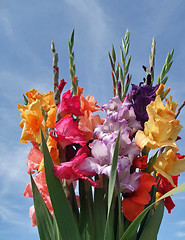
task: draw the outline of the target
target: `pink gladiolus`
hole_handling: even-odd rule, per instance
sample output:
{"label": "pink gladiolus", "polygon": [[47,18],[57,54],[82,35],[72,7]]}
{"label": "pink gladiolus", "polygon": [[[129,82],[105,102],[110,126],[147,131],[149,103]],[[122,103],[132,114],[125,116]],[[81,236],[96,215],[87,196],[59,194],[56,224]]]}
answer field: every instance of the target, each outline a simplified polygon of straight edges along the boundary
{"label": "pink gladiolus", "polygon": [[79,149],[75,157],[70,161],[61,163],[61,166],[55,166],[54,169],[54,173],[57,178],[69,180],[72,182],[73,181],[80,179],[88,180],[92,186],[96,187],[97,186],[96,182],[95,182],[86,176],[93,176],[97,174],[93,172],[92,173],[92,169],[90,169],[91,173],[90,172],[86,172],[79,169],[80,164],[82,163],[89,154],[89,150],[86,146],[80,149]]}
{"label": "pink gladiolus", "polygon": [[32,205],[29,210],[29,214],[30,218],[32,221],[32,225],[33,227],[37,225],[35,211],[34,205]]}
{"label": "pink gladiolus", "polygon": [[[33,178],[37,186],[38,190],[39,190],[44,201],[47,207],[51,214],[52,216],[53,214],[53,210],[47,186],[45,177],[45,173],[46,172],[42,171],[36,175],[37,176]],[[26,188],[23,194],[25,197],[29,197],[32,198],[33,196],[31,184],[30,182],[29,184],[27,184]],[[35,214],[35,210],[31,207],[30,212],[30,217],[32,220],[32,225],[35,226],[36,224]]]}
{"label": "pink gladiolus", "polygon": [[[60,121],[56,123],[56,130],[58,131],[53,130],[50,132],[50,136],[60,143],[63,148],[64,148],[68,145],[74,143],[78,143],[83,146],[86,144],[85,137],[82,133],[78,128],[78,124],[76,120],[75,122],[71,116],[67,116],[69,117],[63,118]],[[56,135],[55,137],[52,133],[55,133]]]}
{"label": "pink gladiolus", "polygon": [[31,173],[32,174],[36,172],[34,171],[38,169],[43,157],[43,154],[40,152],[38,144],[36,142],[32,142],[33,146],[31,149],[29,155],[28,153],[27,162],[28,169],[27,171],[29,175]]}
{"label": "pink gladiolus", "polygon": [[58,106],[58,110],[61,116],[62,117],[66,116],[68,114],[72,114],[76,116],[81,116],[83,115],[80,110],[80,100],[78,96],[71,96],[71,91],[69,90],[63,94],[62,97],[60,104]]}

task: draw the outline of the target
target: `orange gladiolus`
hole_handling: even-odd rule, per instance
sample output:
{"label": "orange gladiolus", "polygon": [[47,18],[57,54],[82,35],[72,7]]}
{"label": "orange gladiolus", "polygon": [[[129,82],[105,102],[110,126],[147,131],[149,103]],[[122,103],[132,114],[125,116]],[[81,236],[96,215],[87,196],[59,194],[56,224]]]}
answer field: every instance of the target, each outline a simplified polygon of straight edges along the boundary
{"label": "orange gladiolus", "polygon": [[46,128],[55,128],[56,116],[57,111],[57,107],[55,106],[56,107],[51,107],[47,113]]}
{"label": "orange gladiolus", "polygon": [[92,139],[93,139],[93,133],[95,126],[97,126],[99,124],[103,124],[104,119],[100,119],[100,116],[98,115],[92,116],[92,112],[88,111],[85,111],[84,114],[84,116],[80,116],[79,118],[80,120],[78,126],[79,130],[81,130],[85,136],[86,140],[86,142],[87,142]]}
{"label": "orange gladiolus", "polygon": [[81,105],[80,110],[83,114],[86,110],[89,111],[94,112],[100,110],[100,108],[97,104],[97,100],[96,102],[93,96],[90,97],[89,95],[85,98],[84,99],[82,92],[83,94],[83,88],[77,87],[77,96],[81,97],[80,98],[80,103]]}
{"label": "orange gladiolus", "polygon": [[26,95],[28,99],[28,104],[30,104],[36,100],[37,98],[37,90],[36,89],[32,89],[28,91],[27,90]]}
{"label": "orange gladiolus", "polygon": [[38,100],[39,99],[42,106],[45,111],[48,112],[50,109],[51,108],[55,107],[53,108],[57,107],[56,106],[54,102],[54,92],[52,91],[50,91],[45,94],[38,93],[37,96]]}
{"label": "orange gladiolus", "polygon": [[40,100],[41,105],[46,112],[50,110],[51,107],[55,107],[54,98],[54,92],[52,91],[50,91],[45,94],[38,93],[37,90],[33,89],[31,90],[26,92],[26,96],[28,97],[28,102],[29,104],[36,100],[36,99]]}
{"label": "orange gladiolus", "polygon": [[18,110],[22,112],[21,113],[22,120],[19,125],[20,125],[21,128],[23,128],[21,137],[20,142],[22,143],[26,143],[29,141],[34,141],[38,143],[41,143],[41,136],[40,129],[41,127],[44,133],[45,127],[44,118],[42,114],[41,107],[39,100],[37,100],[28,105],[25,106],[20,104],[18,106]]}
{"label": "orange gladiolus", "polygon": [[[47,142],[47,146],[51,157],[54,164],[56,165],[60,165],[59,155],[59,151],[57,147],[57,141],[50,136],[49,135]],[[44,168],[44,159],[42,159],[42,160],[39,167],[38,172],[42,171]]]}

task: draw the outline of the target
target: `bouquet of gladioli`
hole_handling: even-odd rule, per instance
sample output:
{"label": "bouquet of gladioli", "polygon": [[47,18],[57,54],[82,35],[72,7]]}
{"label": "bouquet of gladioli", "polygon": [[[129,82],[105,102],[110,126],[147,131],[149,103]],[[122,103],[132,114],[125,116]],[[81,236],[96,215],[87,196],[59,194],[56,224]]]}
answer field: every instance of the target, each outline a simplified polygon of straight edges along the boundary
{"label": "bouquet of gladioli", "polygon": [[[180,155],[176,142],[180,139],[179,133],[182,127],[177,118],[184,103],[177,110],[177,103],[173,102],[172,97],[166,97],[170,90],[164,88],[168,78],[166,75],[172,64],[173,50],[168,54],[160,75],[154,85],[155,40],[153,39],[149,63],[149,67],[142,66],[147,75],[139,85],[132,84],[130,92],[128,91],[132,76],[128,73],[131,59],[128,55],[130,41],[128,30],[122,40],[121,55],[122,66],[116,62],[116,55],[114,47],[109,55],[112,70],[113,96],[109,102],[100,107],[92,96],[83,97],[83,88],[79,88],[78,79],[75,75],[74,54],[73,48],[74,40],[74,30],[68,44],[69,50],[70,76],[72,83],[71,89],[63,92],[66,82],[62,80],[58,82],[59,77],[58,58],[53,41],[51,47],[54,56],[53,61],[53,78],[54,90],[44,94],[39,93],[34,89],[28,91],[24,97],[25,105],[18,104],[18,108],[21,113],[22,120],[20,124],[22,130],[21,143],[31,142],[32,147],[27,159],[28,172],[32,180],[26,187],[24,196],[33,197],[34,205],[30,209],[30,216],[33,226],[37,225],[40,239],[63,240],[98,239],[119,239],[124,240],[145,239],[156,240],[158,232],[163,217],[164,205],[170,214],[175,205],[169,195],[185,190],[185,185],[177,186],[179,174],[185,171],[185,155]],[[105,118],[101,118],[99,114],[93,115],[97,111],[101,111],[101,115],[105,114]]]}

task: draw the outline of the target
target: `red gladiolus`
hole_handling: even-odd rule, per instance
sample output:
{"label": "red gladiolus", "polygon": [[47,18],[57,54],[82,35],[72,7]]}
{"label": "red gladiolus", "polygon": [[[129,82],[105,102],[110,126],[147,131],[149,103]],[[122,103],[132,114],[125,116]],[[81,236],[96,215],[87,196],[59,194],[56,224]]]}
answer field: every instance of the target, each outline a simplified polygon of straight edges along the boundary
{"label": "red gladiolus", "polygon": [[[159,193],[161,194],[158,196],[163,195],[174,188],[168,180],[160,174],[158,174],[159,178],[158,182],[159,181],[160,181],[159,184],[157,191],[157,193]],[[174,202],[173,202],[171,197],[170,196],[164,199],[164,204],[168,211],[168,213],[171,213],[171,211],[175,206]],[[177,186],[178,181],[178,177],[181,175],[176,175],[178,176],[171,176],[175,185]]]}
{"label": "red gladiolus", "polygon": [[181,155],[180,153],[176,153],[178,159],[182,159],[185,158],[185,155]]}
{"label": "red gladiolus", "polygon": [[144,209],[144,206],[148,204],[151,198],[149,192],[151,191],[151,187],[156,184],[155,179],[154,177],[146,173],[142,173],[144,174],[140,177],[140,184],[138,189],[129,196],[124,198],[122,202],[122,210],[124,215],[128,220],[132,222]]}
{"label": "red gladiolus", "polygon": [[133,165],[132,166],[134,169],[139,168],[141,170],[143,170],[148,167],[148,165],[147,161],[148,155],[143,155],[145,156],[138,157],[133,160]]}
{"label": "red gladiolus", "polygon": [[58,84],[58,88],[60,92],[60,94],[63,90],[63,89],[67,82],[63,81],[65,80],[63,78],[60,82],[59,86]]}

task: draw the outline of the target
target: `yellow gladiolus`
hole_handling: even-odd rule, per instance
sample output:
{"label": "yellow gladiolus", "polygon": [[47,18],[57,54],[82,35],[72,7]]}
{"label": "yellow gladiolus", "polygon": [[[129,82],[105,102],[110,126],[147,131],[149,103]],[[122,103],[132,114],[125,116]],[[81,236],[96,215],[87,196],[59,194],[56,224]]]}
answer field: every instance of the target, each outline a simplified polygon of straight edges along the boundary
{"label": "yellow gladiolus", "polygon": [[185,171],[185,158],[179,159],[177,156],[176,151],[175,151],[171,148],[169,148],[157,158],[155,163],[153,166],[156,171],[169,180],[169,181],[172,185],[172,186],[176,187],[171,176],[176,176],[180,173]]}
{"label": "yellow gladiolus", "polygon": [[169,146],[175,149],[175,150],[179,150],[175,142],[180,131],[182,127],[179,123],[179,122],[180,121],[175,119],[175,111],[178,103],[172,102],[172,97],[166,100],[167,102],[165,106],[159,95],[157,95],[155,100],[150,103],[147,107],[147,111],[149,118],[147,122],[145,122],[144,129],[144,131],[139,130],[136,134],[135,139],[136,144],[142,149],[146,146],[150,148],[154,149],[162,147]]}

